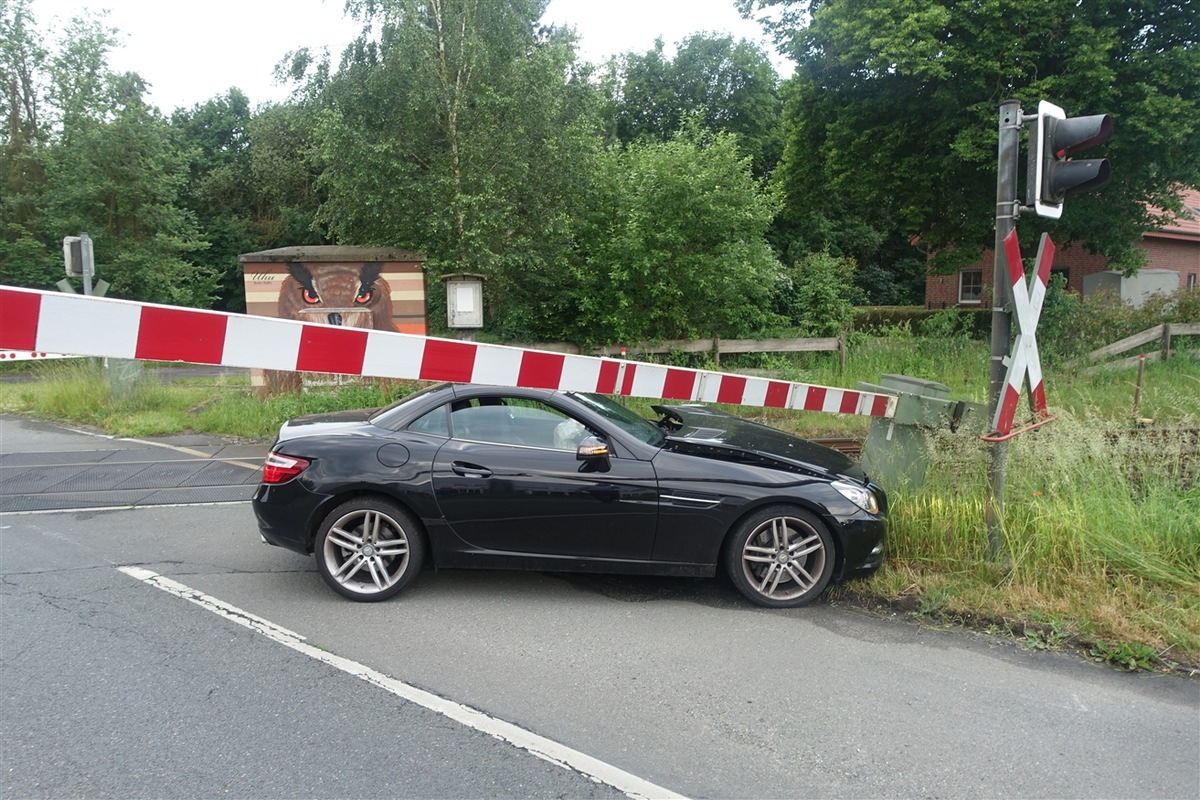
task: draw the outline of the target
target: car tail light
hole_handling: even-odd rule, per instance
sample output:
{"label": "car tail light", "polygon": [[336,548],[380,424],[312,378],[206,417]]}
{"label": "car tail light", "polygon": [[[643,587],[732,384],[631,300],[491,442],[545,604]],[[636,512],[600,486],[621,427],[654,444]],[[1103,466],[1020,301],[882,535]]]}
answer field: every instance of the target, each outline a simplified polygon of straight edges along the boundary
{"label": "car tail light", "polygon": [[303,458],[283,455],[272,451],[267,457],[263,467],[262,482],[266,484],[278,484],[286,482],[294,478],[310,466],[310,461]]}

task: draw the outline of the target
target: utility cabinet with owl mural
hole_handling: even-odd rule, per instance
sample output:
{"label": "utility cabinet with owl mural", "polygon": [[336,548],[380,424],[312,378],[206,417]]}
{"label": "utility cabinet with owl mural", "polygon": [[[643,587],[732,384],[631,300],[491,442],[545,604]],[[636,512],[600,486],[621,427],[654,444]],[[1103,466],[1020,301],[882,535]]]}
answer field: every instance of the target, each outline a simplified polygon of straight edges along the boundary
{"label": "utility cabinet with owl mural", "polygon": [[[369,248],[342,246],[293,246],[240,255],[243,266],[247,313],[339,326],[395,331],[424,335],[427,331],[424,256],[415,252],[391,248]],[[267,391],[294,390],[301,387],[301,378],[297,374],[255,370],[251,376],[255,387]],[[305,380],[328,383],[329,377],[310,376]]]}

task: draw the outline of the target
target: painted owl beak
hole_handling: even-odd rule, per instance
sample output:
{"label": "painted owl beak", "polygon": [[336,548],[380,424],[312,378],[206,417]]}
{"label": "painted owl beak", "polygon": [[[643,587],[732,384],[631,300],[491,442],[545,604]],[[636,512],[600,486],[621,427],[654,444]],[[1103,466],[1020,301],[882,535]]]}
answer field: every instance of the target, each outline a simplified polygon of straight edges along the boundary
{"label": "painted owl beak", "polygon": [[299,318],[304,320],[339,326],[361,328],[372,328],[371,310],[363,308],[326,308],[309,308],[299,309],[297,313]]}

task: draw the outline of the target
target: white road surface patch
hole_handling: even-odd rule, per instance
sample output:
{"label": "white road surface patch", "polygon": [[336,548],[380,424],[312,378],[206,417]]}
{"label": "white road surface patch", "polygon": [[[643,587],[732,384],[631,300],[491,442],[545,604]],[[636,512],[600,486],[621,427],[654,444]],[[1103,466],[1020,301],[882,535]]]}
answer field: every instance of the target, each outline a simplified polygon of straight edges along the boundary
{"label": "white road surface patch", "polygon": [[359,663],[322,650],[306,642],[303,636],[185,585],[146,569],[126,566],[117,569],[129,576],[202,607],[231,621],[255,631],[293,650],[325,663],[377,686],[401,698],[443,715],[473,729],[488,734],[560,767],[576,771],[594,781],[613,787],[627,796],[639,800],[684,800],[682,796],[583,753],[477,710],[431,693],[390,677]]}

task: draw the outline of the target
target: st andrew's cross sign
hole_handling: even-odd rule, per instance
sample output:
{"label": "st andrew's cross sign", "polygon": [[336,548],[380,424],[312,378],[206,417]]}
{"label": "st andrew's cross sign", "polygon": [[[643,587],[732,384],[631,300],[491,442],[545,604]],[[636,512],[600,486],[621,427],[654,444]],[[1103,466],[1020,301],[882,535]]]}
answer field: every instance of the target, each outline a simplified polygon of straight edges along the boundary
{"label": "st andrew's cross sign", "polygon": [[[992,426],[993,432],[983,438],[987,441],[1004,441],[1026,431],[1044,424],[1052,419],[1048,413],[1036,336],[1036,331],[1045,296],[1056,246],[1047,233],[1042,234],[1034,270],[1027,283],[1015,228],[1004,238],[1003,243],[1011,281],[1011,296],[1018,332],[1010,357],[1002,396],[997,404]],[[1013,432],[1014,419],[1026,375],[1029,379],[1031,405],[1034,418],[1032,423]]]}

